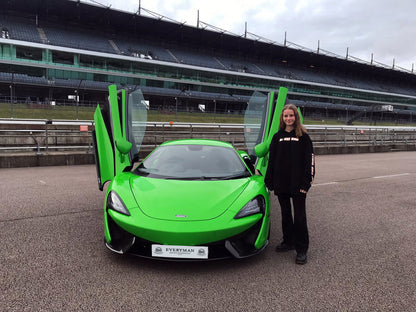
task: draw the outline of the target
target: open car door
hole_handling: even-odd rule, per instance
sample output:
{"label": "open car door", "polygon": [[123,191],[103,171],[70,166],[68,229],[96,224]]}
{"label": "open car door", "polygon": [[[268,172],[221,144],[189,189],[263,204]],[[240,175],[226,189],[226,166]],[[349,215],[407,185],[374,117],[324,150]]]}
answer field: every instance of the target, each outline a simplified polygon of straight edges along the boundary
{"label": "open car door", "polygon": [[135,161],[138,161],[140,148],[142,143],[146,127],[147,117],[147,107],[140,89],[127,94],[126,90],[117,91],[116,85],[109,86],[109,93],[108,102],[101,109],[98,105],[94,114],[94,118],[95,128],[92,134],[93,139],[98,181],[98,187],[102,191],[105,183],[112,180],[117,174],[131,169]]}
{"label": "open car door", "polygon": [[272,138],[279,131],[280,116],[286,101],[288,91],[287,88],[281,87],[277,93],[277,91],[273,91],[265,95],[259,92],[254,92],[248,103],[248,106],[245,113],[244,121],[245,127],[244,131],[246,144],[250,158],[254,164],[256,169],[263,175],[265,176],[268,164],[269,148]]}

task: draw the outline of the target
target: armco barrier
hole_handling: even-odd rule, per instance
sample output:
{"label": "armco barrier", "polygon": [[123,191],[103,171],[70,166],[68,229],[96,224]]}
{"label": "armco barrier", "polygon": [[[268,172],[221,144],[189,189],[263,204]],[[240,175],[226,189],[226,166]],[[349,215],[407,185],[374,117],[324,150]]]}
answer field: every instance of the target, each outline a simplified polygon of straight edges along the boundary
{"label": "armco barrier", "polygon": [[[91,138],[91,134],[94,125],[92,121],[38,120],[20,120],[0,119],[0,168],[58,165],[89,164],[94,163],[93,147]],[[323,154],[368,153],[395,151],[416,151],[416,128],[406,127],[332,126],[314,126],[306,126],[314,143],[314,147],[316,155]],[[155,122],[148,122],[140,157],[144,157],[157,146],[165,141],[186,138],[202,138],[220,140],[229,142],[239,149],[246,149],[244,138],[244,126],[240,124],[171,123]]]}

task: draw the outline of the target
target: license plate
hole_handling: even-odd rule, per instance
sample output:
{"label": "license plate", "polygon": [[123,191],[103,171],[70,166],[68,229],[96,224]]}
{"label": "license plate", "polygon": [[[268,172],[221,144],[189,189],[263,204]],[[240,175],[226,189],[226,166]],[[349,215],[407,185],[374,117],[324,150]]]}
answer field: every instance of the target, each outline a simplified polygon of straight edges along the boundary
{"label": "license plate", "polygon": [[208,246],[188,246],[166,245],[152,244],[152,256],[155,257],[178,258],[195,259],[208,259]]}

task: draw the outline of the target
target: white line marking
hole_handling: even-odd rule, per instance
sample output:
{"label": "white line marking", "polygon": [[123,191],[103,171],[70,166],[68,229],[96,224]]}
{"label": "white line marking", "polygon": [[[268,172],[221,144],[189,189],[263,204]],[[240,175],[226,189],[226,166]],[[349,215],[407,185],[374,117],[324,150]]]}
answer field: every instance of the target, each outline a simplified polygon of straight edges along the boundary
{"label": "white line marking", "polygon": [[40,180],[38,181],[42,184],[46,184],[46,182],[42,180]]}
{"label": "white line marking", "polygon": [[[398,174],[379,176],[371,177],[355,179],[354,180],[359,180],[372,179],[376,179],[389,178],[396,177],[407,176],[411,174],[409,173],[401,173],[403,174]],[[335,185],[341,183],[351,182],[352,180],[343,180],[345,181],[341,181],[335,182],[337,181],[322,183],[316,184],[312,183],[312,186],[318,186]]]}
{"label": "white line marking", "polygon": [[312,185],[312,186],[316,186],[331,185],[338,184],[338,182],[326,182],[328,183],[313,184]]}
{"label": "white line marking", "polygon": [[375,179],[388,178],[402,176],[410,175],[410,173],[405,173],[401,174],[388,175],[382,176],[378,176],[372,177]]}

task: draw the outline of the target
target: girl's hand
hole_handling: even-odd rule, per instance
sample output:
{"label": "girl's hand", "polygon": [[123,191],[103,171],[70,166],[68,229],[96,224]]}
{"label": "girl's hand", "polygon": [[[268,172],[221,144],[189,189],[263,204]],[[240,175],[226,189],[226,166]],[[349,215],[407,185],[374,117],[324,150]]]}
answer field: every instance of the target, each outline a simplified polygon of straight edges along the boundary
{"label": "girl's hand", "polygon": [[304,194],[305,194],[307,193],[308,192],[302,189],[299,191]]}

